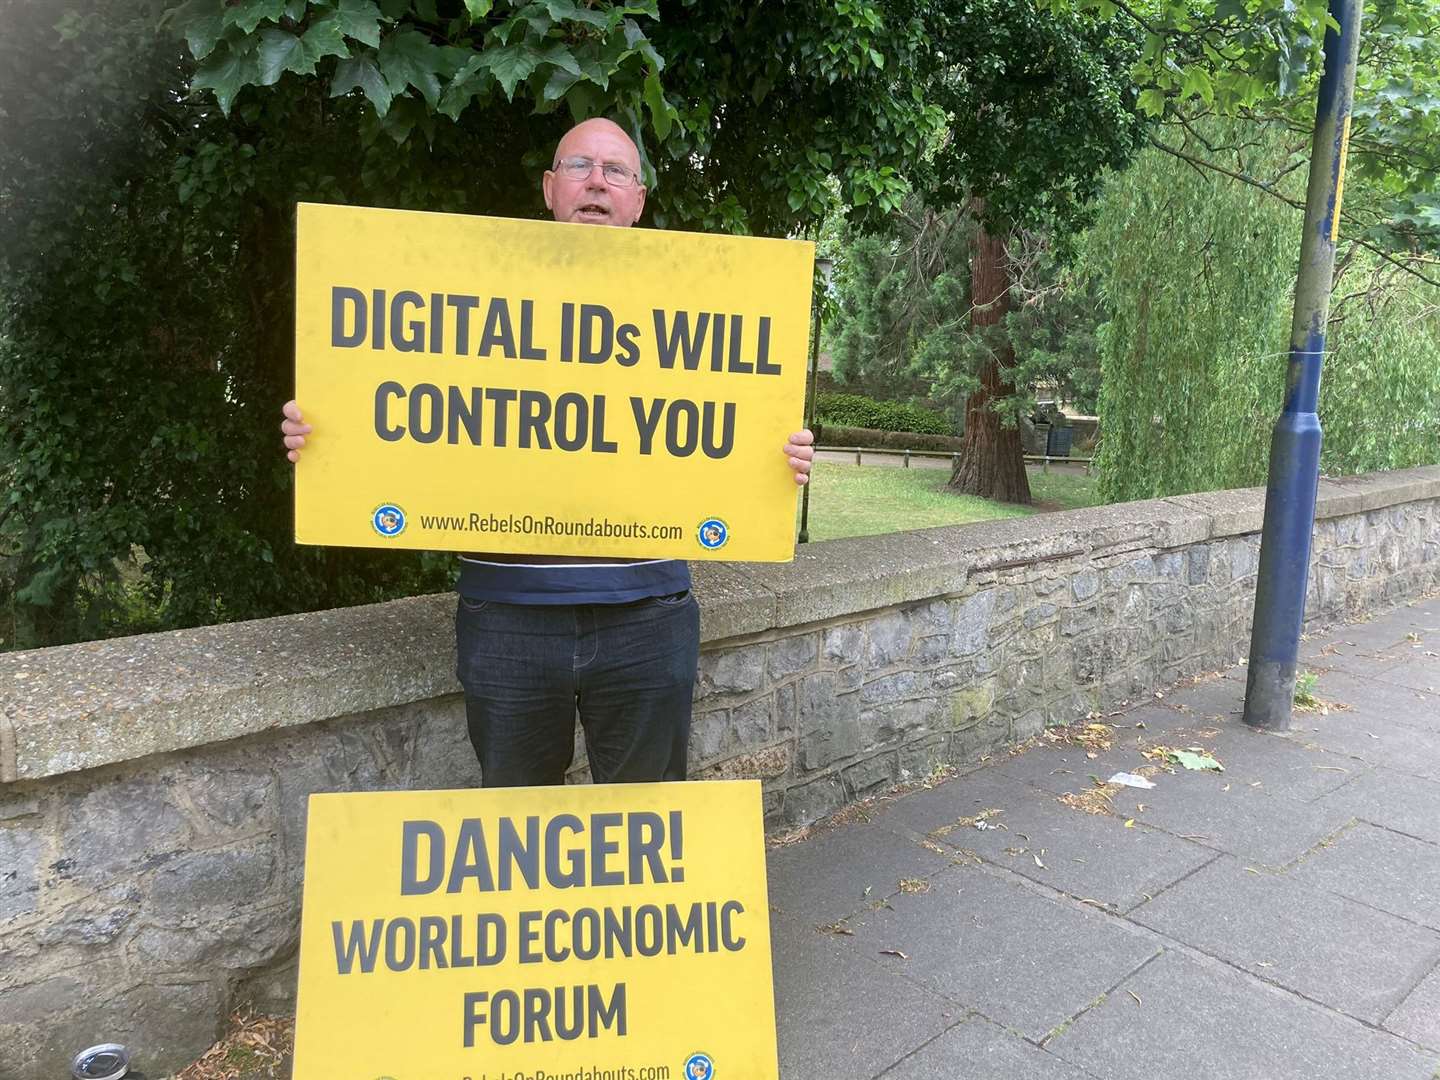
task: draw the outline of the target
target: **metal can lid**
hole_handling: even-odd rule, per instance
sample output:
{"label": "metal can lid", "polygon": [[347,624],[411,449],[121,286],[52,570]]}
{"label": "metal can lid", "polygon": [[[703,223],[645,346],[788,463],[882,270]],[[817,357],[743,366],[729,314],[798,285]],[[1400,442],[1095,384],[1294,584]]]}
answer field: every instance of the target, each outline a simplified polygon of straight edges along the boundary
{"label": "metal can lid", "polygon": [[71,1065],[72,1076],[77,1080],[122,1080],[129,1070],[130,1054],[126,1047],[120,1044],[102,1044],[80,1051],[73,1059]]}

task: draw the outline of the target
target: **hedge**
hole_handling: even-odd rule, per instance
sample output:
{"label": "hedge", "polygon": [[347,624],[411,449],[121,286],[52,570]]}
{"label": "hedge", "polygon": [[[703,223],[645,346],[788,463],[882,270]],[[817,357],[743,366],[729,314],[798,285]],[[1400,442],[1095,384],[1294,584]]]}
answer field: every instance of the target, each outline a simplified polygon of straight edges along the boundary
{"label": "hedge", "polygon": [[818,420],[827,424],[892,432],[911,432],[924,434],[949,436],[954,434],[954,426],[943,414],[920,406],[881,401],[857,394],[820,394],[816,403]]}
{"label": "hedge", "polygon": [[824,423],[819,425],[818,444],[826,448],[906,449],[955,453],[961,448],[962,440],[959,436],[924,434],[908,432],[894,432]]}

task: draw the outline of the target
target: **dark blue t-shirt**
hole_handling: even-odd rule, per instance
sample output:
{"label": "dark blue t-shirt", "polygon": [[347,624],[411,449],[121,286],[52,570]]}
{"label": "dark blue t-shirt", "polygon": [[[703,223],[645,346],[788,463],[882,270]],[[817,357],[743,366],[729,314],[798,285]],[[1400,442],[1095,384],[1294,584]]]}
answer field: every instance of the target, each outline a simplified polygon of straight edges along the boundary
{"label": "dark blue t-shirt", "polygon": [[526,556],[463,556],[458,588],[461,595],[474,600],[526,605],[615,604],[686,592],[692,586],[687,562],[673,559],[634,561],[557,560],[547,556],[544,561],[525,561]]}

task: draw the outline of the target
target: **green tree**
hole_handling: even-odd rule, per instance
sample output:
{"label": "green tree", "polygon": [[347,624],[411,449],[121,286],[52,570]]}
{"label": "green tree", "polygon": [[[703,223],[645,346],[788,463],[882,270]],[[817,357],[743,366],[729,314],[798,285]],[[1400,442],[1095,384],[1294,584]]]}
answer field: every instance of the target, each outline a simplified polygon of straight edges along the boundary
{"label": "green tree", "polygon": [[[1102,297],[1110,319],[1099,332],[1103,373],[1100,488],[1107,502],[1265,483],[1271,425],[1284,388],[1285,360],[1299,238],[1295,212],[1266,193],[1152,147],[1108,187],[1095,229],[1085,238],[1081,266]],[[1319,408],[1325,431],[1321,469],[1330,474],[1440,462],[1440,291],[1351,241],[1343,248]],[[1206,153],[1201,142],[1247,144],[1253,169],[1281,169],[1290,151],[1283,130],[1239,121],[1200,124],[1192,141],[1176,143],[1183,153]],[[1304,177],[1291,174],[1291,191]]]}
{"label": "green tree", "polygon": [[784,8],[699,0],[658,10],[649,0],[578,5],[567,0],[384,0],[192,0],[169,13],[160,32],[156,6],[25,0],[10,6],[0,49],[0,255],[5,275],[0,300],[0,541],[15,570],[15,641],[33,646],[133,628],[179,626],[381,599],[447,583],[448,559],[294,546],[290,541],[290,471],[277,450],[277,405],[291,395],[293,204],[303,200],[512,215],[543,214],[537,179],[559,134],[576,118],[604,112],[622,118],[645,148],[652,220],[662,226],[787,234],[806,227],[839,200],[878,219],[896,206],[944,127],[944,112],[922,93],[949,10],[945,5],[834,0]]}
{"label": "green tree", "polygon": [[[1314,91],[1327,16],[1325,0],[1299,0],[1279,6],[1260,0],[1217,0],[1213,3],[1164,0],[1138,5],[1108,0],[1042,0],[1054,22],[1038,24],[1053,37],[1058,24],[1074,41],[1099,32],[1111,41],[1133,34],[1138,47],[1116,103],[1134,102],[1162,128],[1143,133],[1151,143],[1199,167],[1298,205],[1300,200],[1282,195],[1285,178],[1302,166],[1314,115]],[[1440,246],[1440,39],[1440,0],[1383,0],[1374,10],[1362,56],[1351,150],[1353,184],[1364,185],[1364,194],[1347,204],[1346,234],[1378,256],[1434,282],[1434,253]],[[951,483],[963,491],[1023,501],[1028,498],[1017,432],[1003,423],[995,404],[1014,399],[1013,361],[1001,337],[989,364],[979,367],[980,387],[967,402],[966,447]],[[1010,293],[1001,236],[1005,227],[1025,222],[1026,201],[1015,194],[1044,189],[1027,170],[1049,164],[1045,152],[1030,151],[992,160],[990,176],[1009,176],[1006,161],[1020,162],[1015,184],[986,184],[985,171],[951,167],[949,174],[964,178],[977,198],[976,215],[988,226],[977,238],[970,276],[975,327],[1002,323]],[[1296,136],[1287,154],[1264,173],[1253,170],[1250,144],[1196,141],[1195,124],[1214,112],[1282,125]],[[956,146],[993,145],[984,131],[995,99],[1024,110],[1036,107],[1028,95],[1035,67],[1046,68],[1054,54],[1032,38],[1029,65],[979,89],[970,107],[948,107],[953,120],[973,121],[979,138],[957,137]],[[1106,97],[1083,93],[1045,135],[1073,153],[1098,157],[1095,135],[1120,128],[1089,111]],[[1048,101],[1086,83],[1074,77],[1056,82]],[[1070,172],[1050,168],[1060,191],[1070,191]],[[1025,23],[1012,17],[994,22],[1007,35]],[[1078,185],[1080,197],[1094,192],[1093,183]],[[1172,145],[1180,131],[1189,149]],[[998,50],[980,44],[979,51],[994,56]],[[1069,207],[1084,206],[1084,197],[1069,200]],[[1091,49],[1092,62],[1106,52]]]}
{"label": "green tree", "polygon": [[[1035,327],[1035,306],[1017,321],[1007,319],[1021,291],[1009,242],[1023,231],[1043,234],[1062,249],[1068,236],[1083,225],[1106,171],[1122,168],[1144,136],[1128,72],[1138,56],[1135,38],[1123,20],[1089,20],[1045,11],[1026,0],[989,0],[965,9],[946,38],[945,65],[934,73],[930,94],[945,110],[949,125],[923,188],[923,205],[939,212],[962,207],[972,227],[958,233],[940,228],[925,257],[944,252],[942,261],[920,266],[902,257],[887,268],[874,263],[860,271],[872,278],[903,271],[886,290],[913,288],[927,312],[916,324],[903,303],[889,333],[914,342],[910,365],[948,399],[963,395],[963,446],[949,484],[955,491],[1020,503],[1031,501],[1018,424],[1042,348],[1021,360],[1014,347],[1026,321]],[[910,251],[930,232],[916,225],[917,208],[908,220],[898,215],[890,225],[899,252]],[[860,333],[874,332],[878,319],[859,316]],[[949,246],[964,239],[963,254]]]}
{"label": "green tree", "polygon": [[[1142,5],[1103,0],[1046,0],[1051,11],[1103,20],[1124,19],[1142,36],[1141,56],[1133,71],[1141,109],[1162,125],[1148,136],[1152,144],[1191,163],[1295,205],[1297,198],[1283,189],[1284,178],[1307,165],[1325,29],[1330,24],[1326,0],[1295,0],[1279,5],[1260,0],[1216,0],[1204,3],[1158,0]],[[1348,156],[1348,175],[1341,234],[1434,282],[1435,255],[1440,252],[1440,0],[1380,0],[1365,5]],[[1215,115],[1254,121],[1292,133],[1285,155],[1265,154],[1268,169],[1258,169],[1251,156],[1250,127],[1231,128],[1240,141],[1198,132],[1197,122]]]}
{"label": "green tree", "polygon": [[890,235],[856,235],[843,250],[830,343],[838,379],[886,388],[895,396],[935,400],[948,408],[958,429],[965,420],[967,403],[981,386],[976,373],[999,352],[1007,356],[1009,392],[988,407],[1003,426],[1013,426],[1035,409],[1037,391],[1044,389],[1089,411],[1095,407],[1100,375],[1093,331],[1102,318],[1097,295],[1061,258],[1049,234],[1016,230],[1008,247],[1010,309],[993,329],[976,331],[971,316],[970,268],[981,226],[961,208],[936,213],[912,199],[894,216]]}

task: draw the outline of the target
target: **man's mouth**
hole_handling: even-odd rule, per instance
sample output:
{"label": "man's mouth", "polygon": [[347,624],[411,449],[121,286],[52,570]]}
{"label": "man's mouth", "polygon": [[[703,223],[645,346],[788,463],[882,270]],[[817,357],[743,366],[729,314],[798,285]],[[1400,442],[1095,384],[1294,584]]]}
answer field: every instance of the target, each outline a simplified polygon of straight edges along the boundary
{"label": "man's mouth", "polygon": [[607,218],[610,214],[610,209],[606,206],[596,203],[585,203],[576,208],[576,216],[582,218]]}

